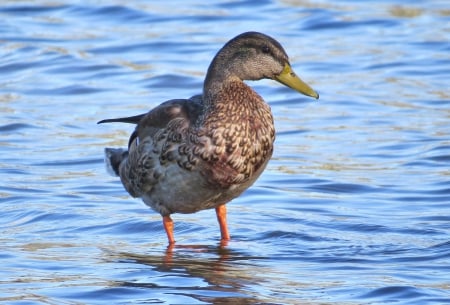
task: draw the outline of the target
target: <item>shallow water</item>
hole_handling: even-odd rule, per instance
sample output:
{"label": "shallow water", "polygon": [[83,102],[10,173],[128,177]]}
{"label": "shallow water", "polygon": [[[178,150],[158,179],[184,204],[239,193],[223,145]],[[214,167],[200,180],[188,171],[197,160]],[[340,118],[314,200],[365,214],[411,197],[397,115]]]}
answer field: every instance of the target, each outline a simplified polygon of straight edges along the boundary
{"label": "shallow water", "polygon": [[[0,169],[1,237],[0,302],[7,304],[436,304],[450,303],[450,92],[450,8],[445,0],[412,5],[402,1],[257,1],[222,1],[206,6],[204,1],[149,2],[137,1],[54,1],[3,1],[0,10]],[[103,165],[104,146],[125,146],[133,126],[116,124],[96,125],[99,119],[142,113],[165,100],[199,93],[205,72],[213,55],[227,40],[248,29],[268,33],[283,44],[297,73],[321,94],[317,102],[269,80],[250,83],[272,106],[278,132],[274,157],[256,184],[228,206],[232,240],[225,248],[218,245],[219,230],[212,210],[189,215],[175,215],[177,246],[168,250],[160,217],[125,192],[117,178],[108,176]]]}

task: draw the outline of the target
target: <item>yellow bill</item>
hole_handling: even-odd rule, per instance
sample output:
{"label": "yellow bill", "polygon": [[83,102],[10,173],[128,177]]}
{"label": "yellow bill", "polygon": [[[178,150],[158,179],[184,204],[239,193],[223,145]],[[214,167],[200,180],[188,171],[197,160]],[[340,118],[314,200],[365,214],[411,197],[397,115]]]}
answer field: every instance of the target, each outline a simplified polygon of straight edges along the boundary
{"label": "yellow bill", "polygon": [[275,77],[275,80],[307,96],[309,96],[318,99],[320,95],[316,92],[308,85],[299,78],[293,71],[291,67],[287,62],[283,70],[280,74]]}

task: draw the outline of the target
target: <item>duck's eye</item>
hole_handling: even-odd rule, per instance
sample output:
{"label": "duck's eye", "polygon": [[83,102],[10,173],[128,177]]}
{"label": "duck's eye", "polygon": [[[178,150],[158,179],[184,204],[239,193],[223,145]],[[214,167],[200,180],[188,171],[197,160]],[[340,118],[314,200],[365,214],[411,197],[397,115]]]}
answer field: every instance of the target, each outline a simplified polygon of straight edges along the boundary
{"label": "duck's eye", "polygon": [[266,54],[270,53],[270,49],[269,46],[265,45],[263,46],[262,47],[262,52]]}

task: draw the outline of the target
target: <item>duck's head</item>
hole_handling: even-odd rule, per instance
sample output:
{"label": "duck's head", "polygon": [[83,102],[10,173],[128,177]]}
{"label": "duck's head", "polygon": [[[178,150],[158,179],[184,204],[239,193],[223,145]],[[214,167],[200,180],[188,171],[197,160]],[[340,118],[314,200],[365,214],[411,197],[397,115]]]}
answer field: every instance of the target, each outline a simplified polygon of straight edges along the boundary
{"label": "duck's head", "polygon": [[305,95],[313,97],[317,99],[320,96],[314,90],[299,78],[293,71],[289,62],[288,56],[282,46],[274,39],[264,34],[256,32],[247,32],[237,36],[231,40],[217,53],[208,70],[205,82],[205,90],[209,89],[221,83],[237,78],[241,80],[257,80],[265,78],[273,79]]}

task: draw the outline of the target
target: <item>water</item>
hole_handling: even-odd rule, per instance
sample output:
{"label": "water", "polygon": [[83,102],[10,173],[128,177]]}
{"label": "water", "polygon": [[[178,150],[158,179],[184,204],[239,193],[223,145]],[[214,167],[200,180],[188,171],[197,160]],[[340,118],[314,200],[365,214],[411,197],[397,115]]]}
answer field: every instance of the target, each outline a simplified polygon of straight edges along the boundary
{"label": "water", "polygon": [[[428,304],[450,304],[450,92],[450,8],[447,1],[428,1],[410,5],[403,1],[224,1],[206,5],[204,1],[149,2],[145,1],[19,1],[3,1],[0,10],[0,199],[1,207],[0,228],[0,302],[7,304]],[[251,189],[228,205],[231,241],[226,248],[219,247],[219,230],[212,210],[190,215],[175,215],[177,246],[168,250],[160,216],[126,194],[117,178],[108,176],[102,163],[104,146],[125,146],[133,126],[116,124],[96,125],[99,119],[142,113],[165,100],[199,93],[205,72],[213,55],[227,40],[248,29],[264,32],[278,39],[290,55],[294,70],[320,93],[320,101],[309,99],[272,81],[253,82],[252,86],[270,103],[276,120],[277,138],[274,156],[264,174]]]}

